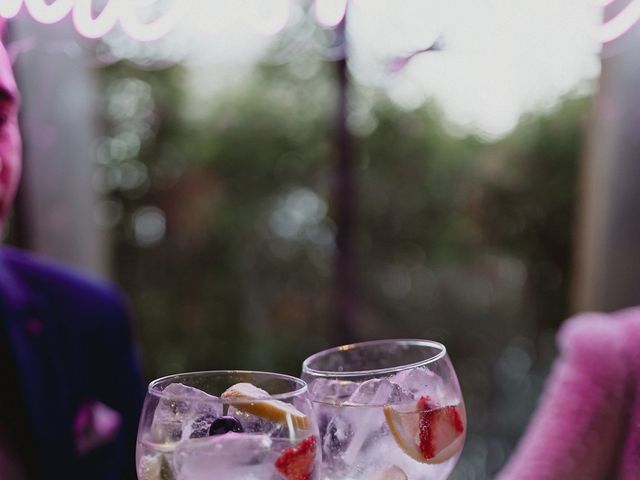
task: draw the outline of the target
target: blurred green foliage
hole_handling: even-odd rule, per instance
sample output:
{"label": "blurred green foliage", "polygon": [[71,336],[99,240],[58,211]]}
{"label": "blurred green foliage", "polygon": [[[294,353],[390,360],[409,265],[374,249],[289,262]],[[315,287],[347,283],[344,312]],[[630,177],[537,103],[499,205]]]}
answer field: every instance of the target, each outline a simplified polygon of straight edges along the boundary
{"label": "blurred green foliage", "polygon": [[[332,80],[328,66],[323,64],[311,81],[295,77],[288,65],[260,67],[243,83],[210,101],[204,115],[192,119],[186,109],[182,68],[178,65],[163,71],[142,71],[122,62],[102,72],[107,91],[122,96],[123,84],[135,82],[131,95],[148,94],[147,112],[109,110],[109,96],[106,101],[108,139],[118,139],[123,131],[138,131],[141,148],[132,158],[114,158],[104,163],[105,176],[122,180],[112,184],[111,197],[123,210],[115,223],[116,275],[131,298],[148,373],[152,376],[174,370],[229,367],[276,368],[295,372],[305,354],[327,345],[334,226],[330,216]],[[388,336],[435,336],[455,350],[480,354],[488,337],[503,343],[516,334],[534,336],[538,330],[556,326],[566,314],[578,159],[588,99],[566,97],[552,111],[526,116],[510,136],[495,142],[452,134],[439,110],[431,103],[411,112],[400,109],[379,92],[368,92],[366,100],[353,96],[368,125],[364,133],[355,126],[358,179],[357,258],[361,309],[357,325],[361,338]],[[136,223],[151,205],[164,215],[167,227],[163,237],[149,242],[136,238]],[[132,164],[143,170],[144,182],[123,182]]]}
{"label": "blurred green foliage", "polygon": [[[214,98],[187,96],[185,68],[179,65],[157,71],[142,70],[125,61],[103,68],[105,133],[100,161],[104,189],[109,193],[107,224],[113,231],[115,275],[130,299],[148,378],[179,371],[228,368],[275,370],[298,374],[303,358],[331,344],[331,296],[335,229],[331,199],[335,82],[331,62],[302,48],[282,62],[272,61],[288,43],[286,34],[265,62]],[[495,141],[454,133],[435,104],[428,103],[410,112],[399,107],[382,92],[354,84],[349,107],[358,176],[356,242],[359,313],[355,322],[359,338],[408,337],[432,338],[446,343],[456,366],[470,413],[472,434],[456,478],[465,478],[465,468],[492,473],[500,466],[531,412],[553,353],[552,334],[567,313],[579,160],[590,99],[576,95],[562,98],[554,108],[525,116],[511,135]]]}
{"label": "blurred green foliage", "polygon": [[526,307],[538,328],[556,328],[569,310],[569,286],[574,239],[575,215],[577,207],[578,181],[577,177],[590,103],[588,98],[568,96],[562,99],[552,112],[533,114],[525,116],[513,133],[496,147],[505,149],[496,157],[501,158],[499,174],[487,184],[485,207],[480,218],[487,243],[522,260],[527,268],[528,303]]}

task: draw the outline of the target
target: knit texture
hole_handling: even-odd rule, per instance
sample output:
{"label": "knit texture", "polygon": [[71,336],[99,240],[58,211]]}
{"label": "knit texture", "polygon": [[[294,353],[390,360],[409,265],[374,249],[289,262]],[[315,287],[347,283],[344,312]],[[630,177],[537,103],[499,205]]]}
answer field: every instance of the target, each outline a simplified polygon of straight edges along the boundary
{"label": "knit texture", "polygon": [[568,320],[559,331],[557,338],[561,353],[554,365],[536,411],[524,435],[510,460],[498,476],[496,480],[640,480],[640,308],[633,308],[610,315],[593,313],[579,315]]}

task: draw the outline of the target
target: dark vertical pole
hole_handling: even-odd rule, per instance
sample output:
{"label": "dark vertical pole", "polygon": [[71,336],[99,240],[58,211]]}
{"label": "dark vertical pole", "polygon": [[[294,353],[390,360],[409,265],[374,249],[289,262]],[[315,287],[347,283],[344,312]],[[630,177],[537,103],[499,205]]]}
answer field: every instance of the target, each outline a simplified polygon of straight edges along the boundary
{"label": "dark vertical pole", "polygon": [[347,65],[348,54],[346,28],[347,11],[335,30],[337,56],[335,63],[337,87],[337,106],[335,122],[335,162],[333,196],[335,219],[337,224],[334,291],[334,317],[333,334],[337,343],[349,343],[355,339],[354,325],[357,305],[355,280],[354,249],[354,233],[356,205],[356,184],[355,179],[352,138],[347,123],[349,87],[349,77]]}

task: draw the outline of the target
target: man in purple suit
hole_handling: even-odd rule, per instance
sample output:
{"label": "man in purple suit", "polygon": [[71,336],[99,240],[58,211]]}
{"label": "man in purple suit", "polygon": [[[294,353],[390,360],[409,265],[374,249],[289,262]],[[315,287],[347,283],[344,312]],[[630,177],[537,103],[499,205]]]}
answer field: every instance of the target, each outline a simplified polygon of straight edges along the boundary
{"label": "man in purple suit", "polygon": [[[110,480],[135,478],[134,459],[136,429],[142,401],[142,385],[131,339],[129,320],[119,292],[108,284],[73,273],[65,268],[4,246],[0,250],[0,480],[58,479],[71,480]],[[21,170],[21,141],[18,123],[19,94],[5,47],[0,40],[0,223],[5,222],[16,192]]]}

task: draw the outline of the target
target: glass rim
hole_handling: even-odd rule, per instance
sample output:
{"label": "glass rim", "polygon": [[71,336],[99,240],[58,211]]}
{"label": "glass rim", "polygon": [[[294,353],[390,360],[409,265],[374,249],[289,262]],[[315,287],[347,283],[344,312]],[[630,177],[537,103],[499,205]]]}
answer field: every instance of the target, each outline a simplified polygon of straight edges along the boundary
{"label": "glass rim", "polygon": [[[344,378],[395,373],[401,371],[424,366],[440,360],[447,355],[446,347],[441,343],[436,341],[420,339],[384,339],[347,344],[327,349],[312,355],[303,361],[302,370],[304,374],[309,374],[316,377],[337,378]],[[389,367],[375,369],[351,371],[332,371],[315,369],[310,367],[309,364],[321,357],[331,353],[351,350],[358,348],[366,348],[385,344],[401,344],[415,346],[435,348],[439,350],[436,354],[430,356],[421,361]]]}
{"label": "glass rim", "polygon": [[168,375],[158,378],[150,382],[147,389],[147,393],[156,397],[169,400],[178,399],[188,399],[189,397],[185,395],[178,395],[164,394],[163,391],[158,389],[159,385],[173,379],[177,380],[181,378],[186,378],[211,375],[231,375],[236,374],[257,375],[291,381],[300,387],[298,389],[276,394],[269,394],[268,396],[259,398],[248,398],[244,399],[240,398],[224,399],[212,395],[211,401],[222,404],[232,404],[255,403],[258,401],[281,400],[286,400],[301,396],[309,390],[306,382],[300,378],[285,374],[271,372],[248,370],[205,370],[203,371],[185,372]]}

